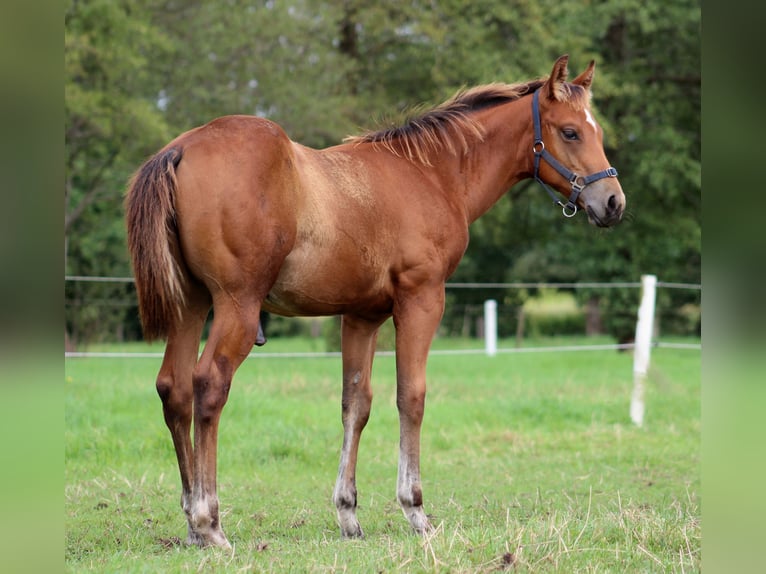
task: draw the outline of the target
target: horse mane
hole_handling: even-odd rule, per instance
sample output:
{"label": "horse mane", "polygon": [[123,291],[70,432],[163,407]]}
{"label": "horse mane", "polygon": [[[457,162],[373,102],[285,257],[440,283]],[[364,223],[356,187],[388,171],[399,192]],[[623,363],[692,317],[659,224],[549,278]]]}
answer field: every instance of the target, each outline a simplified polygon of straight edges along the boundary
{"label": "horse mane", "polygon": [[[481,141],[484,136],[483,128],[472,115],[477,111],[494,107],[513,101],[533,92],[544,84],[544,78],[523,83],[512,84],[492,83],[458,91],[453,97],[432,109],[412,115],[401,126],[372,131],[356,136],[349,136],[343,140],[353,144],[370,143],[382,147],[399,157],[403,157],[427,166],[431,165],[429,159],[431,153],[444,149],[455,155],[459,151],[466,152],[471,141],[475,139]],[[571,84],[564,84],[567,94],[562,94],[576,105],[581,102],[586,91]]]}

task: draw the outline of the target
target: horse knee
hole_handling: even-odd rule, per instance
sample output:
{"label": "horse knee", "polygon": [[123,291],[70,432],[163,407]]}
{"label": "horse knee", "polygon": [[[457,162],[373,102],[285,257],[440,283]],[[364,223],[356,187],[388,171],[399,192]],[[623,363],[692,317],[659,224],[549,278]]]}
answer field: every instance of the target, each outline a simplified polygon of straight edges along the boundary
{"label": "horse knee", "polygon": [[419,423],[423,419],[425,407],[425,390],[418,392],[398,392],[396,404],[400,414],[413,422]]}
{"label": "horse knee", "polygon": [[353,395],[349,393],[344,393],[341,403],[342,419],[344,425],[353,424],[354,430],[360,432],[364,429],[368,422],[371,412],[372,394],[369,388],[365,389],[359,389],[359,392]]}

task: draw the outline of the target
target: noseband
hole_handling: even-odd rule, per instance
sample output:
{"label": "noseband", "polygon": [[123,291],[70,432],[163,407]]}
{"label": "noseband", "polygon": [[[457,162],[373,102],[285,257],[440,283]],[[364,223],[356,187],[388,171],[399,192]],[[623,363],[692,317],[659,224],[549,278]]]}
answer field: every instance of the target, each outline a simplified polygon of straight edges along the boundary
{"label": "noseband", "polygon": [[[551,197],[556,205],[562,206],[564,217],[572,217],[578,212],[576,201],[583,189],[591,183],[607,177],[617,177],[618,173],[615,168],[610,167],[605,170],[586,176],[580,176],[565,167],[546,150],[542,137],[539,107],[539,89],[533,94],[532,108],[534,135],[533,151],[534,155],[534,179],[541,184]],[[539,166],[542,158],[561,175],[569,181],[572,191],[565,205],[554,192],[539,176]]]}

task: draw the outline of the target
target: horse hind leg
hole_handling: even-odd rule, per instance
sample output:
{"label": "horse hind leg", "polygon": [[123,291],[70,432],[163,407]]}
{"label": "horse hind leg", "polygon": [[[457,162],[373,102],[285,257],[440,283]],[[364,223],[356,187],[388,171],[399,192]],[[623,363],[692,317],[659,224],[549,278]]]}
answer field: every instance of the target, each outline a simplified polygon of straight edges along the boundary
{"label": "horse hind leg", "polygon": [[193,413],[194,427],[193,477],[189,515],[189,542],[201,546],[213,546],[230,547],[221,525],[217,492],[217,454],[218,430],[221,413],[227,401],[230,387],[235,371],[247,356],[258,336],[260,302],[245,303],[240,298],[237,303],[227,295],[222,295],[214,303],[215,312],[210,334],[204,350],[192,374],[194,405]]}
{"label": "horse hind leg", "polygon": [[163,361],[156,382],[156,388],[162,403],[164,419],[171,435],[177,458],[182,488],[181,505],[188,519],[191,511],[191,500],[193,477],[193,449],[191,439],[191,429],[193,406],[192,372],[197,360],[199,345],[204,324],[210,308],[209,296],[200,292],[188,296],[189,305],[182,311],[181,321],[169,334]]}

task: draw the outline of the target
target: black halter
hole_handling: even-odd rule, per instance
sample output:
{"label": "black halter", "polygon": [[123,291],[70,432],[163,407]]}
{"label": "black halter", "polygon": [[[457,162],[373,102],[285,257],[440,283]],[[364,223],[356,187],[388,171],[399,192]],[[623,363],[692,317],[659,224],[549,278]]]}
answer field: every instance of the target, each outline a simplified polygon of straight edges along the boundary
{"label": "black halter", "polygon": [[[616,168],[610,167],[605,170],[586,176],[581,176],[566,168],[551,155],[545,148],[542,136],[539,106],[539,89],[533,93],[532,109],[534,132],[534,142],[533,146],[534,160],[534,179],[539,182],[552,198],[556,205],[562,206],[564,217],[573,217],[577,212],[576,200],[584,188],[591,183],[607,177],[617,177],[618,174]],[[539,176],[539,168],[541,157],[559,173],[569,181],[572,191],[566,204],[562,202],[551,188],[547,186]]]}

